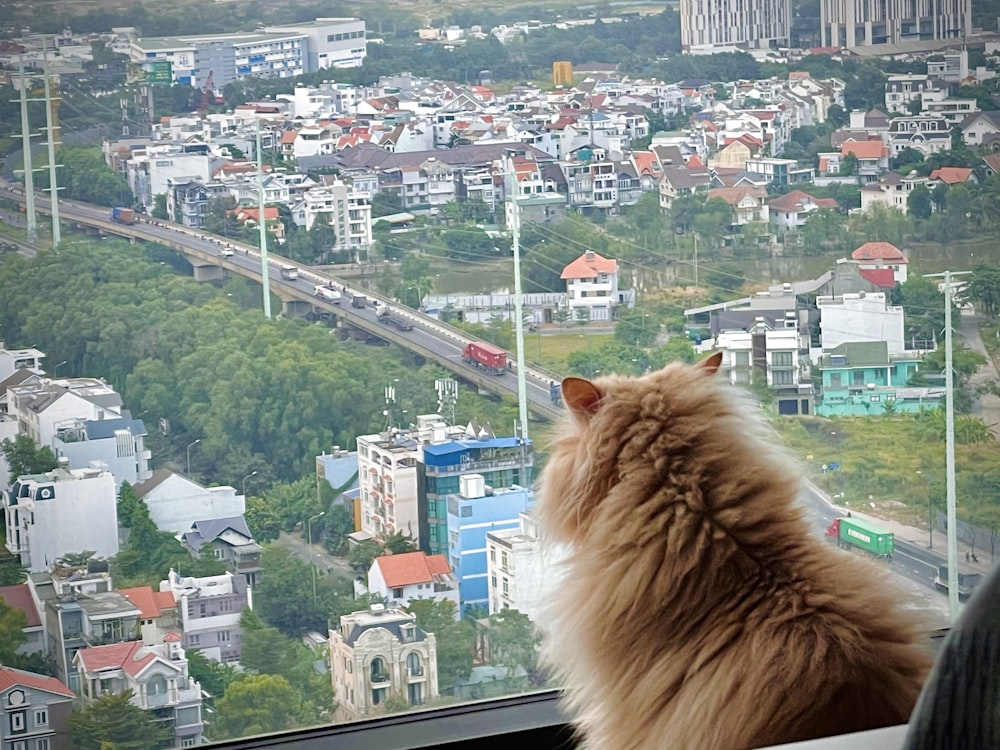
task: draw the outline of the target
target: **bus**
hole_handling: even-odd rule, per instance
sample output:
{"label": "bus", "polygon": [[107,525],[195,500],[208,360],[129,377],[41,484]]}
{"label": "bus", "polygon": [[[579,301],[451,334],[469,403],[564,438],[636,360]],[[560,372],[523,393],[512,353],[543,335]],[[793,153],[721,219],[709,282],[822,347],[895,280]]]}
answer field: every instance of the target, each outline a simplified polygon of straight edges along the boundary
{"label": "bus", "polygon": [[296,266],[286,265],[281,267],[280,272],[281,279],[294,280],[298,279],[299,274],[299,270]]}

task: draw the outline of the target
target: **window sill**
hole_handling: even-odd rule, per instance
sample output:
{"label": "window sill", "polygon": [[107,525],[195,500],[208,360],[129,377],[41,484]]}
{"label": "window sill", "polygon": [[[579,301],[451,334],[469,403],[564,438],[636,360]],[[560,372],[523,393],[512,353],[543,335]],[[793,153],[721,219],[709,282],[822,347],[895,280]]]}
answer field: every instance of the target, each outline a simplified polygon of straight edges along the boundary
{"label": "window sill", "polygon": [[[559,691],[545,691],[526,695],[464,704],[343,724],[211,744],[213,748],[236,750],[267,748],[287,750],[405,750],[420,748],[442,748],[446,750],[507,750],[511,747],[535,747],[547,750],[569,750],[575,746],[571,730],[558,706]],[[784,750],[900,750],[907,730],[904,725],[877,730],[779,746]]]}

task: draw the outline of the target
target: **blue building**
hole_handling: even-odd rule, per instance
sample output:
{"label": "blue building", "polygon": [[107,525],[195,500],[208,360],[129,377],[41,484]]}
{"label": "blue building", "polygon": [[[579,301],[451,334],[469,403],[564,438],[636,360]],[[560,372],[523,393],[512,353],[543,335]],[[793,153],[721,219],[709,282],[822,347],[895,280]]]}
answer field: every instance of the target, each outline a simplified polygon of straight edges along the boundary
{"label": "blue building", "polygon": [[[446,497],[460,492],[460,476],[468,474],[480,474],[488,487],[531,487],[534,477],[533,450],[531,441],[513,437],[494,437],[485,439],[458,440],[423,446],[423,461],[418,466],[418,524],[421,549],[429,554],[449,554],[448,519]],[[517,520],[516,512],[512,517]]]}
{"label": "blue building", "polygon": [[446,497],[447,515],[448,556],[453,571],[459,582],[459,600],[463,617],[470,609],[479,608],[488,611],[488,574],[486,537],[488,532],[519,528],[520,514],[529,511],[535,502],[532,489],[514,485],[503,489],[494,489],[488,486],[481,474],[465,474],[460,477],[460,490]]}

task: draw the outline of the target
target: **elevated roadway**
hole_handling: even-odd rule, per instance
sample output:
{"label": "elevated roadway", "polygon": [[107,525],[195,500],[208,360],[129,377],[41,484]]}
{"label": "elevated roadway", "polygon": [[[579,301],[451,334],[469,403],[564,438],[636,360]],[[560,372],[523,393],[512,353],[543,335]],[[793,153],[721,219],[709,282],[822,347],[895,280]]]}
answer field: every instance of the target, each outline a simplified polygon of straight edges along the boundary
{"label": "elevated roadway", "polygon": [[[461,354],[467,344],[479,340],[458,329],[369,290],[350,286],[346,280],[305,267],[268,251],[269,286],[272,292],[282,299],[285,312],[290,315],[303,315],[312,310],[329,311],[345,324],[407,349],[454,372],[460,378],[484,390],[498,394],[518,395],[515,371],[509,370],[502,375],[489,375],[462,361]],[[62,221],[135,241],[154,242],[181,253],[193,266],[195,279],[210,280],[224,277],[226,273],[235,273],[262,283],[261,255],[257,248],[202,231],[165,221],[144,219],[133,225],[124,225],[110,220],[108,208],[62,199],[58,207]],[[549,384],[560,376],[528,363],[525,370],[530,414],[535,419],[554,420],[562,410],[551,402]],[[412,330],[402,331],[377,319],[376,310],[383,305],[391,306],[393,316],[413,324]],[[315,286],[330,283],[343,292],[340,305],[316,296]],[[16,186],[2,185],[0,196],[23,202],[23,195]],[[295,265],[300,271],[297,279],[282,279],[280,267]],[[49,198],[40,196],[34,200],[39,211],[50,212]],[[367,301],[364,307],[353,307],[351,301],[354,296],[364,296]],[[508,359],[515,368],[519,365],[508,352]]]}

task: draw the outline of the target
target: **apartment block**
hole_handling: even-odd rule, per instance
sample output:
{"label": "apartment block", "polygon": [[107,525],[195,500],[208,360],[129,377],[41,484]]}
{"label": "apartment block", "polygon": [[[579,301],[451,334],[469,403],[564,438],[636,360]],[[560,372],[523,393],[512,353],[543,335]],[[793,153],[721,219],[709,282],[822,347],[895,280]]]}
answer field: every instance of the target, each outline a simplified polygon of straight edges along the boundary
{"label": "apartment block", "polygon": [[448,552],[452,569],[459,581],[460,601],[463,617],[477,611],[487,612],[489,605],[489,589],[486,534],[492,531],[519,528],[520,514],[530,511],[534,501],[532,489],[518,486],[495,489],[487,486],[483,476],[478,474],[461,475],[459,492],[447,496],[448,530]]}
{"label": "apartment block", "polygon": [[[944,0],[938,3],[931,0],[916,0],[916,2],[868,0],[820,0],[821,46],[852,48],[949,39],[959,40],[972,34],[972,0]],[[935,75],[929,67],[928,73]]]}
{"label": "apartment block", "polygon": [[750,49],[762,49],[787,46],[791,27],[791,4],[789,0],[749,0],[743,3],[730,3],[725,0],[681,0],[680,9],[682,51],[689,53],[710,53],[714,51],[730,51]]}

